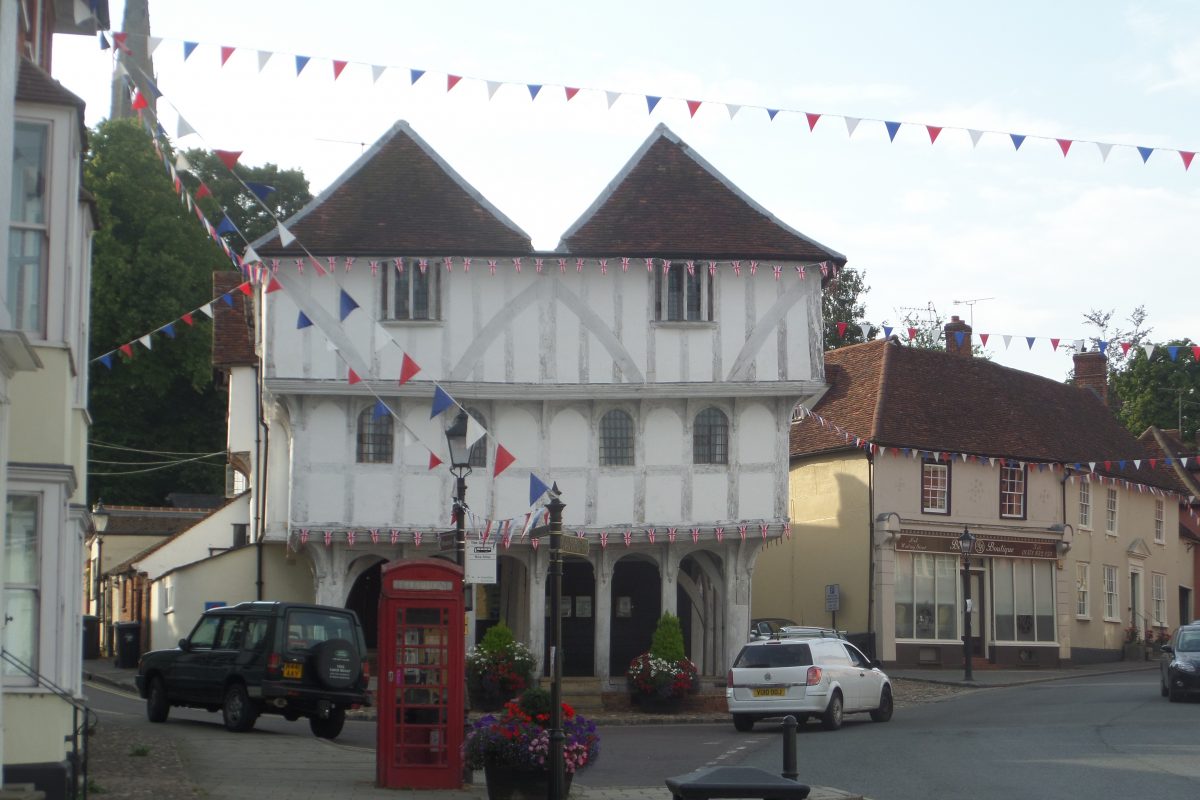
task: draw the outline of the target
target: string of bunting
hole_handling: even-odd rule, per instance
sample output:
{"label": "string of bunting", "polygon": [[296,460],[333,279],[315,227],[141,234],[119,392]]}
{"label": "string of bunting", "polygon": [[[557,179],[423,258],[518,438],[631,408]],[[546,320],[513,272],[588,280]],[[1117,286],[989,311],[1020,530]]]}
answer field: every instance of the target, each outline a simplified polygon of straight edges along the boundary
{"label": "string of bunting", "polygon": [[[990,342],[998,339],[1003,342],[1004,349],[1008,350],[1013,340],[1024,340],[1030,352],[1035,344],[1039,340],[1048,341],[1054,353],[1061,347],[1080,352],[1090,340],[1079,338],[1023,336],[988,333],[974,333],[982,347],[988,347]],[[1131,350],[1144,352],[1147,359],[1152,358],[1157,349],[1166,349],[1172,362],[1179,360],[1179,356],[1190,351],[1194,361],[1200,362],[1200,345],[1170,345],[1140,344],[1129,341],[1122,341],[1117,343],[1123,354],[1128,355]],[[857,327],[865,338],[870,338],[872,328],[881,331],[884,339],[891,338],[895,330],[904,333],[909,341],[915,341],[919,333],[919,329],[912,327],[901,328],[897,326],[881,325],[877,326],[870,323],[829,322],[837,331],[839,339],[844,338],[848,329]],[[961,348],[967,340],[964,331],[953,331],[957,345]],[[1101,354],[1106,354],[1111,344],[1102,340],[1094,343]]]}
{"label": "string of bunting", "polygon": [[[792,415],[791,424],[800,424],[806,419],[813,419],[823,428],[830,429],[848,443],[853,442],[855,447],[877,456],[907,457],[917,460],[930,460],[951,463],[957,460],[963,463],[977,463],[992,466],[1018,466],[1030,472],[1039,471],[1064,472],[1073,481],[1077,478],[1160,496],[1185,499],[1180,493],[1120,478],[1103,475],[1098,470],[1123,471],[1131,467],[1136,470],[1173,466],[1176,461],[1184,468],[1200,465],[1200,455],[1156,458],[1126,459],[1105,458],[1094,460],[1067,462],[1043,462],[947,451],[925,450],[918,448],[880,445],[857,435],[803,406],[797,406]],[[1197,511],[1190,506],[1193,499],[1189,497],[1189,511],[1193,519],[1200,519]]]}
{"label": "string of bunting", "polygon": [[[1189,170],[1196,151],[1108,142],[1058,136],[1045,136],[990,129],[846,115],[703,99],[694,99],[662,94],[646,94],[580,86],[495,80],[454,73],[429,73],[423,69],[377,64],[342,58],[315,59],[328,62],[330,79],[336,83],[348,66],[370,74],[371,85],[375,85],[388,72],[393,70],[405,72],[410,85],[415,85],[428,75],[444,75],[445,92],[449,93],[464,82],[485,86],[489,102],[502,89],[511,88],[529,96],[531,103],[540,97],[555,93],[568,104],[582,93],[602,94],[609,109],[626,96],[644,105],[649,116],[665,100],[668,105],[685,106],[690,117],[695,117],[704,107],[723,112],[731,120],[745,108],[765,113],[770,122],[781,116],[803,116],[811,133],[822,119],[841,120],[850,139],[863,122],[882,126],[893,142],[902,129],[914,129],[927,136],[931,146],[936,144],[944,132],[951,131],[968,135],[974,149],[984,137],[1004,137],[1017,152],[1029,139],[1056,146],[1065,159],[1076,144],[1094,145],[1102,163],[1106,163],[1114,148],[1134,152],[1144,164],[1157,152],[1177,154],[1185,171]],[[315,58],[311,56],[262,49],[203,43],[198,41],[149,37],[149,50],[152,55],[164,41],[171,41],[182,46],[183,62],[194,64],[202,63],[191,59],[198,48],[219,57],[219,67],[224,68],[240,52],[255,59],[260,74],[275,56],[286,57],[294,63],[294,74],[297,79]],[[112,32],[112,40],[117,50],[132,54],[127,32]],[[101,49],[109,49],[109,42],[102,31],[99,36]],[[552,86],[556,91],[542,93]]]}

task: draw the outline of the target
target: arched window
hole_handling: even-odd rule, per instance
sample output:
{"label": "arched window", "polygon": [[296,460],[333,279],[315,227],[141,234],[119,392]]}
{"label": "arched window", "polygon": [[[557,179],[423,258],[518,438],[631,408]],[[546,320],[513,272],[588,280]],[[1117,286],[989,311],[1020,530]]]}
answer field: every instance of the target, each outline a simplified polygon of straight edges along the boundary
{"label": "arched window", "polygon": [[[469,466],[474,467],[487,467],[487,451],[488,437],[485,435],[476,441],[472,447],[469,456]],[[483,429],[487,430],[487,425],[485,417],[476,409],[468,407],[467,411]]]}
{"label": "arched window", "polygon": [[601,466],[634,465],[634,430],[633,421],[629,414],[622,410],[613,410],[606,413],[600,420],[600,441],[599,462]]}
{"label": "arched window", "polygon": [[371,406],[362,411],[358,417],[356,459],[358,463],[392,463],[394,446],[394,424],[392,414],[385,412],[376,416],[377,406]]}
{"label": "arched window", "polygon": [[728,419],[725,413],[716,407],[708,407],[697,414],[693,427],[693,464],[728,464]]}

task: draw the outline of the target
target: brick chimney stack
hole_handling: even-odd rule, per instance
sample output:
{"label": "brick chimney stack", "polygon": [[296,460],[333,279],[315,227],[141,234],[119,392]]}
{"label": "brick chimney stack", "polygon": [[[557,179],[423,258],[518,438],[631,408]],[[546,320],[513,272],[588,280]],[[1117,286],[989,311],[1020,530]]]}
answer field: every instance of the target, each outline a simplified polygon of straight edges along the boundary
{"label": "brick chimney stack", "polygon": [[1096,350],[1078,352],[1074,354],[1074,384],[1079,387],[1093,390],[1107,404],[1107,356]]}
{"label": "brick chimney stack", "polygon": [[[957,316],[952,316],[950,320],[944,327],[947,352],[953,355],[972,357],[972,329],[970,325],[963,321]],[[962,334],[960,343],[958,334]]]}

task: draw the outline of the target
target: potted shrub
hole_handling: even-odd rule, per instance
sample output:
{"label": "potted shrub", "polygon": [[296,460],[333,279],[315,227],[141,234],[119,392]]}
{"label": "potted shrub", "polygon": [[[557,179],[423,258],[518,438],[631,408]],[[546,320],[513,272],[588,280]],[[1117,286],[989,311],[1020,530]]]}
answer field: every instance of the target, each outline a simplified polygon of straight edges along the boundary
{"label": "potted shrub", "polygon": [[696,692],[699,685],[697,667],[685,656],[682,632],[677,616],[667,613],[660,618],[649,649],[632,660],[627,673],[627,682],[633,703],[648,711],[678,711],[687,695]]}
{"label": "potted shrub", "polygon": [[516,641],[511,630],[504,623],[497,623],[486,632],[481,642],[468,652],[466,658],[467,683],[470,706],[474,709],[484,711],[495,711],[501,709],[507,700],[514,698],[529,686],[534,665],[534,659],[527,645]]}
{"label": "potted shrub", "polygon": [[[471,725],[463,744],[464,760],[469,768],[485,770],[489,800],[543,800],[547,795],[549,772],[547,765],[549,750],[550,698],[546,691],[535,688],[524,691],[518,700],[505,703],[501,713],[482,717]],[[595,724],[564,703],[562,707],[564,778],[564,795],[569,792],[573,774],[597,761],[600,739]]]}

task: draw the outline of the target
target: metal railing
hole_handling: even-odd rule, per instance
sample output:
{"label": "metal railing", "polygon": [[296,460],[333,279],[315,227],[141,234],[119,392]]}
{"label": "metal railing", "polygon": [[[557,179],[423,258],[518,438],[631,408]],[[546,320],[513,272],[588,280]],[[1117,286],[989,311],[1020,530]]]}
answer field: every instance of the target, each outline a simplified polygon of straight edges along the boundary
{"label": "metal railing", "polygon": [[0,658],[10,664],[37,684],[49,690],[61,700],[72,706],[72,733],[64,738],[71,743],[71,761],[74,771],[71,797],[77,800],[88,800],[88,737],[98,719],[95,713],[80,699],[74,696],[70,692],[39,672],[6,649],[0,648]]}

